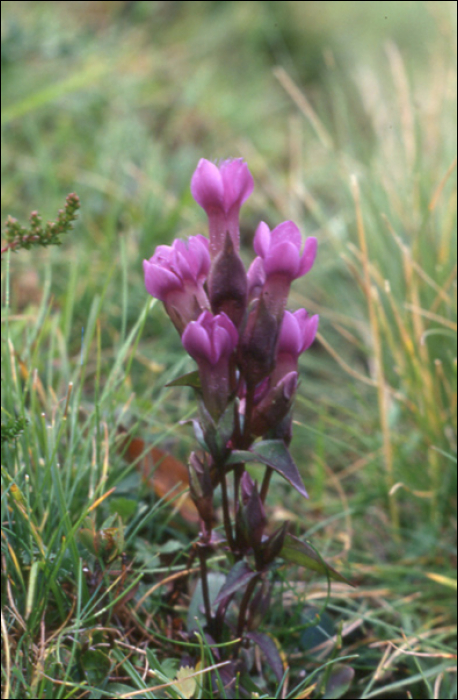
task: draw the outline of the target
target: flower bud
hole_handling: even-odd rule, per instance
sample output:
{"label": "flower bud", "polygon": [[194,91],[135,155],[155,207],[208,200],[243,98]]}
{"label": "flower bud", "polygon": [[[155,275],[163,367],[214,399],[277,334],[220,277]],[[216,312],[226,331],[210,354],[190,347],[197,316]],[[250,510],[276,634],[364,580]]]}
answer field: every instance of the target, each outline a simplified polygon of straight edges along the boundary
{"label": "flower bud", "polygon": [[261,545],[265,527],[267,523],[267,519],[263,503],[260,497],[256,483],[255,484],[246,470],[241,478],[242,512],[242,518],[244,525],[245,534],[248,544],[252,547],[256,557]]}
{"label": "flower bud", "polygon": [[144,260],[143,264],[146,288],[149,294],[163,302],[167,312],[181,336],[184,329],[189,322],[197,319],[204,309],[209,309],[209,302],[204,289],[204,285],[210,266],[210,258],[208,250],[208,240],[201,235],[190,237],[188,244],[177,238],[171,246],[163,245],[158,246],[153,256],[148,260]]}
{"label": "flower bud", "polygon": [[293,313],[285,311],[279,336],[276,357],[276,365],[272,377],[272,383],[276,383],[283,377],[289,373],[297,371],[299,356],[310,347],[314,340],[317,332],[319,321],[319,315],[310,316],[305,309],[300,309]]}
{"label": "flower bud", "polygon": [[263,261],[266,280],[261,293],[268,309],[280,323],[286,304],[292,281],[306,274],[312,267],[316,256],[317,246],[317,240],[313,236],[307,239],[301,255],[302,238],[298,227],[291,221],[287,221],[280,224],[271,231],[265,222],[260,222],[255,233],[254,248],[256,253]]}
{"label": "flower bud", "polygon": [[268,392],[255,407],[253,413],[250,426],[252,434],[256,436],[263,436],[280,424],[289,412],[293,403],[298,381],[298,373],[293,371],[289,373],[284,377],[272,388]]}
{"label": "flower bud", "polygon": [[271,373],[275,363],[275,351],[279,326],[276,319],[269,311],[261,297],[249,315],[239,346],[238,362],[244,376],[247,386],[255,386]]}
{"label": "flower bud", "polygon": [[289,523],[290,522],[286,522],[268,538],[263,542],[262,549],[262,557],[264,565],[267,566],[279,555],[283,547]]}
{"label": "flower bud", "polygon": [[189,475],[190,491],[191,497],[198,511],[201,518],[207,527],[207,529],[211,529],[211,524],[213,520],[213,488],[209,469],[198,457],[195,452],[192,452],[189,459],[188,469]]}
{"label": "flower bud", "polygon": [[212,260],[220,253],[224,246],[226,231],[230,234],[235,251],[239,251],[239,214],[242,203],[250,196],[254,185],[252,176],[245,162],[240,158],[232,160],[223,161],[219,166],[205,159],[200,160],[191,180],[191,193],[195,200],[206,211],[209,221],[210,243],[210,253]]}
{"label": "flower bud", "polygon": [[254,300],[260,298],[264,284],[266,280],[266,276],[263,263],[262,258],[258,256],[254,260],[249,267],[247,275],[248,283],[248,302],[249,304]]}
{"label": "flower bud", "polygon": [[197,320],[190,323],[186,328],[182,337],[183,346],[198,364],[200,377],[205,405],[213,419],[219,419],[226,407],[230,396],[230,366],[231,358],[238,341],[238,332],[231,320],[224,313],[214,316],[208,311],[204,311]]}
{"label": "flower bud", "polygon": [[224,248],[216,257],[210,270],[208,283],[209,297],[213,313],[218,314],[223,312],[229,317],[236,327],[239,327],[244,315],[247,303],[247,275],[242,261],[235,251],[229,232],[226,232]]}

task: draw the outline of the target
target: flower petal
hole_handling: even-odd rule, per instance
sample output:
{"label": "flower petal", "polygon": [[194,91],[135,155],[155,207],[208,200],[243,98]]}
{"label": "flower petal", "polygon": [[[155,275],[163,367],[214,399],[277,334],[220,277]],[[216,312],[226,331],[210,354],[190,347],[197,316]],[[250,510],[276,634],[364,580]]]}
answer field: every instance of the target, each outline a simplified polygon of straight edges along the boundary
{"label": "flower petal", "polygon": [[301,328],[296,315],[288,311],[285,311],[283,316],[278,347],[278,353],[287,353],[293,356],[297,356],[300,354],[302,342]]}
{"label": "flower petal", "polygon": [[291,281],[296,279],[299,268],[300,258],[299,250],[293,243],[288,240],[284,240],[276,245],[272,245],[264,261],[265,269],[267,276],[274,274],[282,274],[288,277]]}
{"label": "flower petal", "polygon": [[172,291],[183,288],[182,280],[173,272],[148,260],[144,260],[143,265],[146,291],[152,296],[163,302],[167,294]]}
{"label": "flower petal", "polygon": [[213,163],[205,159],[200,159],[196,169],[191,180],[191,193],[196,202],[205,210],[216,208],[224,206],[224,186],[219,168]]}
{"label": "flower petal", "polygon": [[209,336],[205,329],[200,325],[199,321],[194,321],[188,324],[182,335],[182,343],[185,349],[191,357],[197,361],[202,359],[211,362],[212,354],[212,349]]}
{"label": "flower petal", "polygon": [[315,315],[311,317],[307,317],[302,330],[302,342],[300,352],[301,353],[308,349],[312,344],[315,339],[319,323],[319,315]]}
{"label": "flower petal", "polygon": [[268,253],[271,243],[271,234],[270,230],[268,226],[265,222],[261,221],[258,226],[255,233],[253,245],[256,254],[262,258],[265,258]]}
{"label": "flower petal", "polygon": [[247,165],[242,158],[225,161],[219,166],[224,188],[224,207],[226,214],[235,203],[240,207],[252,193],[254,186],[253,178],[249,170]]}
{"label": "flower petal", "polygon": [[296,247],[300,251],[302,243],[302,237],[299,229],[295,223],[291,221],[285,221],[272,230],[271,235],[271,245],[273,246],[284,241],[288,241]]}
{"label": "flower petal", "polygon": [[318,242],[315,237],[309,237],[306,241],[303,253],[300,260],[298,273],[296,277],[301,277],[310,271],[316,259]]}

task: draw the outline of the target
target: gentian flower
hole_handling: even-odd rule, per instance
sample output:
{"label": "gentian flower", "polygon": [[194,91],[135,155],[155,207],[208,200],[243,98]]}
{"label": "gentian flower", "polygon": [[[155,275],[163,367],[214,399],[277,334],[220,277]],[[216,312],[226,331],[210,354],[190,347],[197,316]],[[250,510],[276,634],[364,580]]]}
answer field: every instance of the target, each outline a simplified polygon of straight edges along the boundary
{"label": "gentian flower", "polygon": [[262,293],[268,308],[280,322],[284,310],[292,281],[306,274],[312,267],[315,260],[317,249],[317,239],[311,236],[307,239],[302,253],[301,254],[302,238],[299,229],[292,221],[287,221],[280,224],[271,231],[265,222],[260,222],[255,233],[254,244],[254,249],[256,253],[263,261],[266,278]]}
{"label": "gentian flower", "polygon": [[293,313],[285,311],[278,340],[275,369],[272,375],[272,385],[274,385],[289,373],[298,371],[298,359],[301,353],[308,349],[313,342],[317,332],[319,321],[319,315],[310,316],[305,309],[301,309]]}
{"label": "gentian flower", "polygon": [[212,260],[223,249],[226,231],[230,234],[235,252],[239,252],[239,214],[241,206],[253,191],[253,179],[246,163],[240,158],[232,160],[223,161],[219,166],[205,159],[200,160],[191,180],[191,192],[194,199],[206,212],[209,222],[210,244],[210,252]]}
{"label": "gentian flower", "polygon": [[198,364],[205,406],[214,418],[218,418],[226,408],[230,392],[230,362],[238,341],[238,333],[233,323],[225,313],[214,316],[210,311],[204,311],[197,320],[189,323],[182,336],[182,342],[185,349]]}
{"label": "gentian flower", "polygon": [[148,260],[144,260],[143,264],[146,288],[149,294],[163,302],[166,310],[180,334],[189,322],[195,320],[204,309],[208,309],[210,305],[205,291],[203,287],[210,268],[210,258],[208,248],[208,241],[203,235],[191,236],[187,244],[182,240],[178,239],[173,242],[172,246],[164,245],[158,246],[153,256]]}

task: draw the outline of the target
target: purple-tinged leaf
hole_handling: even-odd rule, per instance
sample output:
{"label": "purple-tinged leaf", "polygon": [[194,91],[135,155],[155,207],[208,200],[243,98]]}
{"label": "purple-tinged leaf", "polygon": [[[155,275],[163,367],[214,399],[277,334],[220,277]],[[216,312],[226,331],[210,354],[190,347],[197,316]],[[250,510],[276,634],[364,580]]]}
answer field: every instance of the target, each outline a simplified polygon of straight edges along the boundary
{"label": "purple-tinged leaf", "polygon": [[307,543],[302,541],[291,534],[287,534],[281,551],[280,556],[290,562],[298,564],[306,568],[311,569],[327,576],[331,579],[342,582],[354,587],[354,585],[321,558],[315,550]]}
{"label": "purple-tinged leaf", "polygon": [[230,465],[245,462],[260,462],[272,468],[282,476],[302,495],[306,498],[309,498],[296,465],[292,458],[290,453],[285,444],[282,440],[265,440],[254,444],[249,451],[233,451],[226,463]]}
{"label": "purple-tinged leaf", "polygon": [[226,580],[213,603],[217,605],[225,599],[247,584],[250,580],[259,574],[251,569],[245,561],[240,561],[231,569],[227,576]]}
{"label": "purple-tinged leaf", "polygon": [[340,698],[346,694],[349,689],[354,677],[355,673],[353,668],[344,664],[337,663],[333,667],[327,682],[323,698],[326,700],[332,700]]}
{"label": "purple-tinged leaf", "polygon": [[246,636],[258,646],[264,654],[268,662],[276,677],[278,683],[282,681],[285,671],[281,657],[276,645],[273,639],[267,635],[255,632],[248,632]]}

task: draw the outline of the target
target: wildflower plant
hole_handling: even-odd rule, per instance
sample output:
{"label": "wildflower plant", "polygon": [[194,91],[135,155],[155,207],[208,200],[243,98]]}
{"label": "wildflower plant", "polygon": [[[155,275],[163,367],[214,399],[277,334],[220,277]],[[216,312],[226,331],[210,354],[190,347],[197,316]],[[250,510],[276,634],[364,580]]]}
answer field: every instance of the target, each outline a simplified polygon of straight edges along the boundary
{"label": "wildflower plant", "polygon": [[[171,246],[161,245],[144,265],[146,290],[161,301],[181,337],[183,347],[197,363],[198,371],[175,380],[174,384],[192,386],[198,402],[198,417],[193,422],[199,449],[191,453],[188,464],[190,492],[200,517],[201,529],[194,556],[199,556],[207,642],[219,644],[235,634],[236,644],[231,647],[231,662],[237,671],[239,649],[256,643],[264,651],[279,681],[284,668],[272,639],[256,631],[269,606],[272,575],[278,557],[310,568],[345,582],[344,578],[324,562],[313,547],[288,533],[288,522],[272,532],[268,527],[266,500],[274,470],[304,497],[308,498],[300,473],[288,449],[292,435],[292,409],[298,385],[298,358],[315,340],[319,318],[302,309],[292,313],[286,309],[291,283],[311,271],[317,252],[317,238],[309,237],[303,245],[301,232],[293,221],[282,222],[272,230],[262,221],[254,234],[255,258],[247,272],[240,256],[239,214],[241,206],[253,191],[253,178],[243,159],[226,160],[218,166],[202,158],[191,179],[191,193],[208,217],[209,237],[192,236],[187,243],[176,239]],[[226,579],[214,600],[210,596],[207,561],[217,548],[226,552],[229,568]],[[262,484],[255,483],[247,469],[247,464],[256,462],[266,466]],[[215,493],[221,489],[223,531],[216,527]],[[215,646],[215,658],[222,654]]]}

